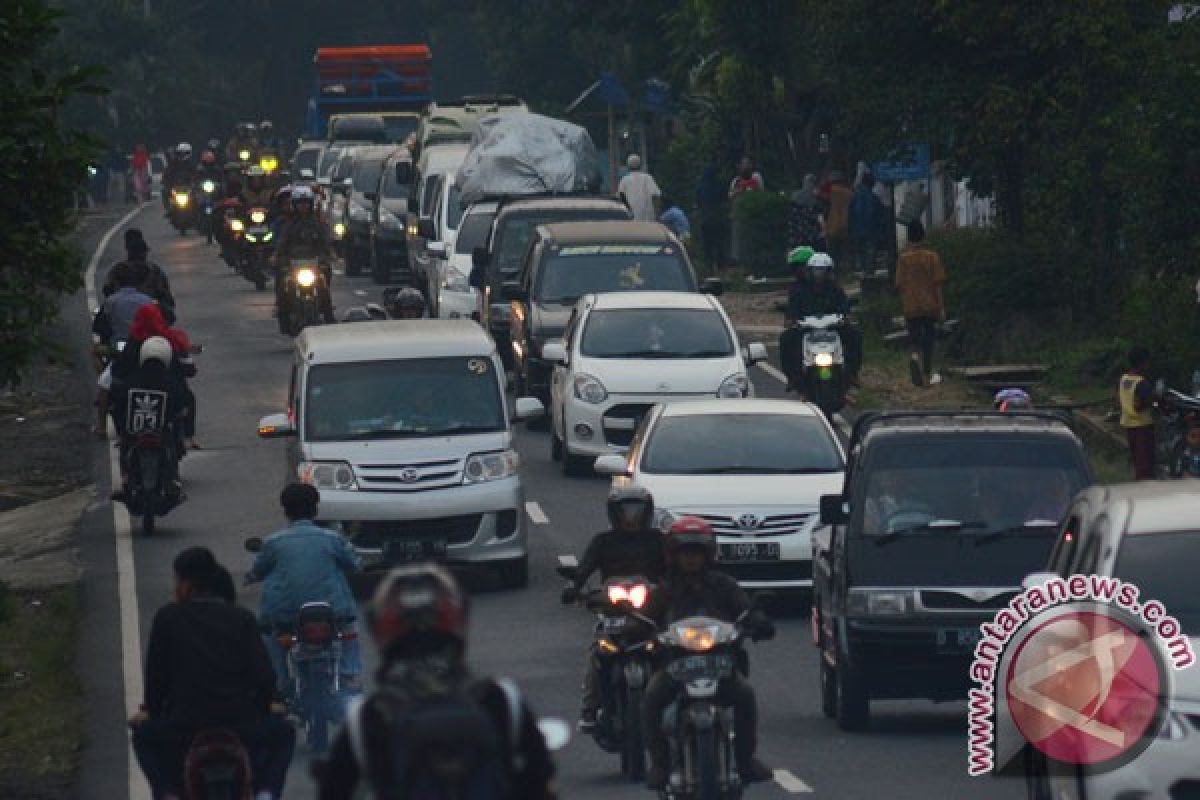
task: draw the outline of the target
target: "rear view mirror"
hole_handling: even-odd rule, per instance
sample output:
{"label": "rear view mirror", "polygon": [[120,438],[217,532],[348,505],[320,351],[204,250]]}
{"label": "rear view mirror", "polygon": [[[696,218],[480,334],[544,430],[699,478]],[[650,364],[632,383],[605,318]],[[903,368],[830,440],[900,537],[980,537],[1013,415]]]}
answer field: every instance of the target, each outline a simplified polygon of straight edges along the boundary
{"label": "rear view mirror", "polygon": [[768,361],[768,356],[767,349],[763,343],[757,342],[752,342],[747,345],[746,350],[746,365],[749,366]]}
{"label": "rear view mirror", "polygon": [[626,458],[620,455],[614,454],[606,454],[597,458],[594,464],[594,469],[597,474],[612,476],[625,476],[629,475],[629,470]]}
{"label": "rear view mirror", "polygon": [[411,162],[407,161],[401,161],[396,163],[395,168],[395,178],[397,184],[404,185],[412,184],[413,172],[413,166]]}
{"label": "rear view mirror", "polygon": [[848,505],[841,495],[825,495],[820,497],[820,520],[822,524],[827,525],[844,524],[849,518],[849,512]]}
{"label": "rear view mirror", "polygon": [[437,241],[427,241],[425,245],[425,249],[428,255],[438,258],[445,258],[447,251],[447,247],[445,242]]}
{"label": "rear view mirror", "polygon": [[707,278],[702,281],[700,289],[701,293],[707,294],[715,296],[719,296],[723,294],[723,281],[719,278]]}
{"label": "rear view mirror", "polygon": [[558,340],[545,343],[542,348],[542,359],[552,364],[565,364],[567,360],[566,351],[563,342]]}
{"label": "rear view mirror", "polygon": [[419,237],[428,240],[434,240],[438,238],[434,223],[432,219],[420,219],[417,223],[417,232]]}
{"label": "rear view mirror", "polygon": [[267,415],[261,419],[258,426],[258,437],[268,439],[295,436],[296,430],[286,413]]}

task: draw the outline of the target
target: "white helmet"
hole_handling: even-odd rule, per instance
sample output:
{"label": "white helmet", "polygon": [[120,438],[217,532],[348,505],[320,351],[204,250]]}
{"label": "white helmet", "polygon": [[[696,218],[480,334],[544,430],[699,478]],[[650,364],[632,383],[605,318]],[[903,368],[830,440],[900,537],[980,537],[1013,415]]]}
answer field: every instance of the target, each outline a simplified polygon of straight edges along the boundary
{"label": "white helmet", "polygon": [[314,193],[311,187],[304,185],[295,185],[291,191],[291,199],[293,203],[300,201],[306,201],[310,203],[314,201]]}
{"label": "white helmet", "polygon": [[186,142],[182,142],[176,146],[176,154],[181,158],[190,158],[192,154],[192,146]]}
{"label": "white helmet", "polygon": [[161,336],[155,336],[147,339],[142,343],[139,355],[139,365],[144,365],[149,361],[158,361],[165,367],[170,365],[172,358],[172,348],[167,339]]}
{"label": "white helmet", "polygon": [[810,272],[814,275],[821,273],[831,273],[834,269],[834,261],[828,254],[822,253],[816,253],[808,261],[807,266]]}

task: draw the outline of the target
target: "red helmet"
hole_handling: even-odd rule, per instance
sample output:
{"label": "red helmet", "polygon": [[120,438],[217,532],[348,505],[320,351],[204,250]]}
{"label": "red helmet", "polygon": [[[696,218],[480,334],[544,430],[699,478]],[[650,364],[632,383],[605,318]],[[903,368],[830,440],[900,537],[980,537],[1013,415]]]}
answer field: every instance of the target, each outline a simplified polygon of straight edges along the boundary
{"label": "red helmet", "polygon": [[201,163],[208,166],[216,166],[216,154],[211,150],[205,150],[202,154],[200,160]]}
{"label": "red helmet", "polygon": [[466,599],[457,582],[447,570],[437,565],[418,565],[393,569],[379,584],[367,612],[367,620],[373,637],[380,651],[386,654],[411,637],[429,635],[442,636],[465,645],[467,617]]}
{"label": "red helmet", "polygon": [[712,526],[703,519],[695,516],[683,516],[673,521],[666,533],[665,544],[667,558],[671,559],[681,548],[692,546],[698,546],[704,549],[707,559],[711,562],[715,560],[716,554],[716,538]]}

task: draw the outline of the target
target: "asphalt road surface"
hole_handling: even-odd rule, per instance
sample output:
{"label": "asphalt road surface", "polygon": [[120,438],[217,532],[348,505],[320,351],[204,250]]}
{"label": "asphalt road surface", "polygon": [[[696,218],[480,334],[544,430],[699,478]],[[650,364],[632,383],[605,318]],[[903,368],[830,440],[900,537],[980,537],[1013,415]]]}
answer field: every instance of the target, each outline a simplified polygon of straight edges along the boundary
{"label": "asphalt road surface", "polygon": [[[140,702],[122,693],[135,683],[120,668],[141,660],[127,631],[135,620],[142,647],[155,609],[172,598],[171,560],[183,547],[206,544],[239,580],[251,561],[241,544],[246,536],[267,534],[283,525],[276,498],[285,478],[283,443],[260,441],[254,432],[260,416],[284,409],[291,340],[279,334],[272,316],[272,291],[259,292],[229,269],[198,235],[180,236],[163,220],[159,204],[153,203],[130,221],[145,232],[152,258],[167,268],[178,303],[180,326],[205,347],[193,387],[199,402],[199,440],[205,449],[188,454],[181,467],[189,500],[159,522],[159,534],[131,540],[132,564],[113,559],[114,516],[103,502],[85,518],[84,553],[89,569],[85,649],[89,713],[89,746],[84,755],[83,798],[147,797],[140,773],[129,781],[122,713]],[[817,660],[803,603],[785,602],[779,612],[777,639],[751,646],[751,676],[760,708],[760,756],[776,770],[776,783],[753,787],[747,796],[767,799],[801,795],[843,798],[1019,797],[1024,788],[1017,780],[973,779],[966,775],[965,706],[910,702],[876,703],[869,732],[851,735],[840,732],[819,710]],[[477,671],[515,677],[539,714],[575,721],[590,618],[584,610],[559,605],[560,579],[553,573],[559,554],[580,553],[591,535],[605,528],[604,502],[606,478],[566,479],[551,459],[547,433],[519,430],[517,436],[530,516],[531,580],[527,590],[501,591],[474,580],[469,657]],[[622,782],[616,756],[603,753],[590,738],[576,736],[558,756],[563,798],[649,798],[644,788]],[[369,278],[335,277],[335,304],[340,312],[381,295]],[[299,744],[286,795],[291,799],[315,796],[307,774],[308,752]],[[783,395],[777,375],[756,367],[752,376],[760,396]],[[100,275],[121,256],[119,230],[100,259]],[[101,497],[106,498],[107,447],[97,444],[94,456],[101,472]],[[120,604],[115,593],[125,590],[127,644],[122,658]],[[241,603],[255,609],[258,593],[242,589]],[[368,644],[368,668],[376,662]]]}

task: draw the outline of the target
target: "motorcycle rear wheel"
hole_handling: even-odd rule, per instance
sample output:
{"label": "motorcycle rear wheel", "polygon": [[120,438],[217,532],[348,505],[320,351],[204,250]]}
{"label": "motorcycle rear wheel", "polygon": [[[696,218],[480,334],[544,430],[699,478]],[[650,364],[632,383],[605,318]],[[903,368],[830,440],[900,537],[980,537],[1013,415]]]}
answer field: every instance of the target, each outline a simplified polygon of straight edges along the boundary
{"label": "motorcycle rear wheel", "polygon": [[695,737],[693,741],[694,751],[694,763],[696,783],[696,800],[719,800],[720,795],[718,786],[717,765],[717,746],[716,731],[712,728],[704,731],[695,731]]}
{"label": "motorcycle rear wheel", "polygon": [[330,698],[329,693],[320,681],[306,685],[302,702],[307,732],[306,741],[312,753],[323,753],[328,747],[328,731],[330,719],[328,706]]}

